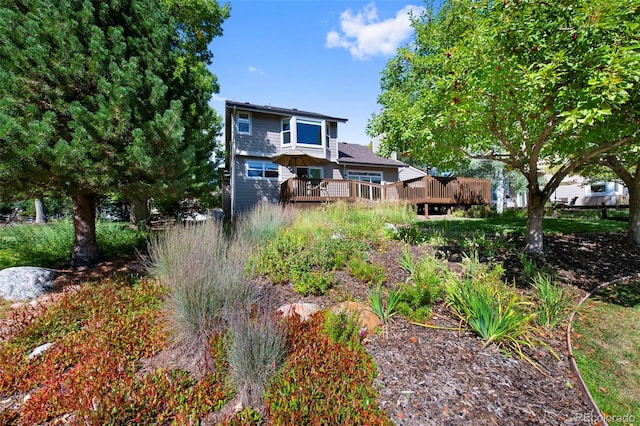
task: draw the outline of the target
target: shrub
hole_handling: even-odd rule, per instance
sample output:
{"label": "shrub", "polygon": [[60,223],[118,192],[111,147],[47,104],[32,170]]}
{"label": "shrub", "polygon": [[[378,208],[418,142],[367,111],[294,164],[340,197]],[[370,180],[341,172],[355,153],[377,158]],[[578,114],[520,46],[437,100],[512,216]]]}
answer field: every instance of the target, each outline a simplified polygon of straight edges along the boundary
{"label": "shrub", "polygon": [[351,313],[345,311],[341,311],[336,313],[330,312],[326,313],[325,326],[325,331],[332,343],[345,343],[351,347],[360,343],[361,335],[361,329],[359,317]]}
{"label": "shrub", "polygon": [[176,337],[181,344],[201,348],[205,346],[214,332],[224,329],[226,314],[242,307],[250,307],[258,298],[257,290],[247,278],[246,271],[247,247],[243,247],[238,241],[228,238],[221,224],[214,221],[208,221],[203,224],[191,224],[168,229],[150,244],[149,250],[150,260],[149,269],[158,279],[169,287],[170,292],[167,302],[167,309]]}
{"label": "shrub", "polygon": [[231,380],[238,391],[238,396],[244,407],[260,407],[264,390],[270,378],[281,367],[286,355],[286,339],[285,330],[279,326],[274,317],[265,309],[259,309],[255,315],[251,316],[244,313],[237,313],[230,325],[228,351],[228,359]]}
{"label": "shrub", "polygon": [[552,329],[566,317],[567,309],[571,303],[571,298],[566,289],[554,284],[552,277],[542,273],[538,273],[534,280],[534,286],[536,290],[536,297],[538,301],[535,310],[537,314],[536,320],[539,325],[548,329]]}
{"label": "shrub", "polygon": [[384,267],[381,265],[368,262],[363,256],[354,256],[346,263],[352,276],[358,280],[367,283],[381,283],[386,281],[386,277]]}
{"label": "shrub", "polygon": [[331,273],[312,271],[307,272],[305,271],[294,275],[293,280],[293,290],[304,296],[313,295],[323,295],[335,284],[335,275]]}
{"label": "shrub", "polygon": [[255,245],[272,239],[275,235],[277,230],[289,225],[295,219],[295,211],[291,207],[265,202],[260,202],[250,212],[242,215],[236,220],[235,227],[236,238],[244,244],[251,245]]}
{"label": "shrub", "polygon": [[405,248],[400,258],[401,267],[410,273],[406,283],[400,286],[400,301],[398,305],[398,311],[409,320],[418,322],[422,322],[428,319],[431,313],[430,306],[441,298],[444,292],[444,278],[447,274],[441,261],[430,255],[426,255],[417,262],[415,261],[409,251]]}

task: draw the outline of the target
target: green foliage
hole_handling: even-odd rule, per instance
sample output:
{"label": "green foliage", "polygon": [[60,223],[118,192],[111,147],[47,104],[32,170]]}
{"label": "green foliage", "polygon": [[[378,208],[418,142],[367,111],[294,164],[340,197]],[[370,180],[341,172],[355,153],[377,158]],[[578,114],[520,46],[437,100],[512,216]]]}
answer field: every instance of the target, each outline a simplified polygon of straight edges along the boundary
{"label": "green foliage", "polygon": [[288,319],[288,346],[291,350],[282,369],[270,384],[265,399],[268,417],[273,424],[351,424],[390,425],[389,421],[376,403],[377,393],[373,384],[376,373],[373,359],[361,348],[341,343],[334,343],[323,331],[325,319],[323,314],[315,314],[310,320],[303,322],[296,317]]}
{"label": "green foliage", "polygon": [[293,286],[294,291],[304,296],[313,295],[324,295],[331,288],[332,288],[335,282],[335,277],[333,273],[313,271],[304,271],[297,274],[294,274],[292,278]]}
{"label": "green foliage", "polygon": [[369,262],[361,256],[353,256],[347,263],[348,268],[351,275],[358,280],[367,283],[381,283],[386,281],[386,277],[384,267],[381,265]]}
{"label": "green foliage", "polygon": [[295,224],[277,233],[273,238],[264,243],[252,257],[250,263],[252,270],[256,273],[266,277],[274,284],[292,282],[296,291],[304,295],[313,294],[324,294],[333,284],[334,280],[332,271],[344,268],[348,259],[354,254],[362,251],[362,244],[354,239],[342,237],[334,237],[324,234],[311,234],[304,228]]}
{"label": "green foliage", "polygon": [[352,313],[345,311],[340,311],[336,313],[330,312],[326,313],[325,326],[324,331],[329,337],[332,343],[342,343],[346,344],[351,348],[355,345],[359,345],[361,340],[360,321],[358,317]]}
{"label": "green foliage", "polygon": [[536,322],[543,327],[549,329],[553,329],[568,316],[568,309],[571,305],[572,295],[568,290],[554,283],[552,278],[549,274],[538,273],[533,281],[533,285],[536,291],[535,295],[537,300],[535,308],[536,316]]}
{"label": "green foliage", "polygon": [[368,304],[370,308],[378,317],[382,323],[386,323],[395,315],[399,312],[399,303],[401,302],[402,296],[401,289],[387,290],[386,303],[384,300],[382,287],[381,283],[378,283],[375,289],[368,295]]}
{"label": "green foliage", "polygon": [[[41,225],[21,225],[0,228],[0,269],[15,266],[37,266],[50,267],[69,258],[74,236],[73,224],[68,220],[60,220]],[[132,254],[139,250],[144,249],[147,239],[147,233],[131,229],[125,224],[97,221],[96,230],[98,246],[103,256],[110,258]]]}
{"label": "green foliage", "polygon": [[400,295],[400,301],[398,305],[398,311],[409,320],[417,322],[424,322],[429,318],[431,313],[430,306],[441,299],[444,292],[444,281],[448,273],[442,262],[430,255],[425,255],[417,263],[407,248],[404,248],[400,260],[401,265],[410,274],[406,282],[399,287]]}
{"label": "green foliage", "polygon": [[[382,92],[378,99],[383,111],[373,117],[368,126],[368,133],[373,137],[384,135],[383,150],[400,152],[405,156],[443,170],[453,170],[469,162],[471,158],[501,161],[508,170],[516,170],[527,180],[528,192],[529,229],[525,235],[527,252],[542,254],[542,208],[563,177],[586,162],[614,149],[636,153],[639,87],[637,30],[640,26],[640,20],[634,0],[608,0],[597,3],[581,0],[570,3],[555,3],[543,8],[535,1],[477,3],[460,0],[449,0],[436,9],[433,5],[413,21],[415,32],[413,41],[400,49],[388,63],[381,80]],[[551,178],[541,183],[536,172],[545,166],[554,166]]]}
{"label": "green foliage", "polygon": [[515,351],[524,358],[528,360],[522,352],[522,345],[529,346],[533,345],[530,335],[531,322],[536,315],[529,312],[530,302],[518,294],[515,288],[507,285],[500,280],[503,273],[502,267],[478,263],[477,255],[473,254],[463,262],[464,271],[462,277],[451,276],[446,285],[446,301],[456,315],[482,338],[485,346],[493,342],[499,345]]}
{"label": "green foliage", "polygon": [[0,60],[2,67],[0,82],[0,156],[0,193],[31,197],[50,192],[72,196],[82,226],[78,226],[73,262],[92,263],[98,258],[93,231],[95,203],[98,196],[117,192],[132,200],[164,197],[172,193],[182,197],[209,192],[214,170],[209,161],[223,124],[208,101],[217,88],[215,77],[201,60],[211,54],[201,44],[206,38],[197,38],[197,50],[176,48],[189,40],[196,41],[194,31],[207,32],[207,37],[219,35],[221,22],[228,16],[228,7],[218,7],[215,1],[202,1],[209,9],[201,9],[186,22],[176,13],[173,18],[159,2],[151,0],[134,0],[127,2],[106,2],[95,0],[82,2],[34,0],[26,3],[4,2],[0,12]]}

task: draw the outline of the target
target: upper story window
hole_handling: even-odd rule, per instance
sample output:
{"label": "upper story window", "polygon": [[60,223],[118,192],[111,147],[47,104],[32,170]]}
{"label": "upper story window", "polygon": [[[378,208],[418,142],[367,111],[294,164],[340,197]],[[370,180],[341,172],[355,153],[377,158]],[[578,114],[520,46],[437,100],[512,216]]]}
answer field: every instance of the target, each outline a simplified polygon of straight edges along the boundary
{"label": "upper story window", "polygon": [[294,117],[281,120],[281,139],[283,145],[294,144],[298,144],[321,147],[329,144],[329,136],[328,127],[324,121],[319,121],[303,119]]}
{"label": "upper story window", "polygon": [[297,142],[301,144],[317,145],[320,146],[323,144],[322,133],[323,125],[322,127],[322,122],[317,122],[305,120],[297,120],[296,124],[297,136]]}
{"label": "upper story window", "polygon": [[254,161],[247,161],[247,177],[254,179],[279,179],[279,166],[276,164],[268,162]]}
{"label": "upper story window", "polygon": [[291,143],[291,126],[290,119],[283,119],[281,125],[282,143],[286,145]]}
{"label": "upper story window", "polygon": [[243,112],[238,112],[237,125],[237,129],[238,133],[251,134],[251,114],[248,112]]}

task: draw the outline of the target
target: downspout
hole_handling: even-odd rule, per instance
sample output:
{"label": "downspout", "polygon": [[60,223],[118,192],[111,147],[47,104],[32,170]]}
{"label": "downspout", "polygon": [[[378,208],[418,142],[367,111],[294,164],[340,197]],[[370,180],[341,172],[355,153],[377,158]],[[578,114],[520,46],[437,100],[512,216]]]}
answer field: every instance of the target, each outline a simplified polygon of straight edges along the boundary
{"label": "downspout", "polygon": [[231,134],[230,159],[230,167],[231,169],[230,180],[231,194],[230,192],[231,202],[231,218],[235,218],[235,209],[236,211],[235,203],[236,199],[235,195],[236,189],[235,184],[236,176],[235,178],[236,168],[236,146],[235,135],[236,137],[235,128],[236,107],[234,104],[233,110],[231,116],[231,125],[230,130]]}

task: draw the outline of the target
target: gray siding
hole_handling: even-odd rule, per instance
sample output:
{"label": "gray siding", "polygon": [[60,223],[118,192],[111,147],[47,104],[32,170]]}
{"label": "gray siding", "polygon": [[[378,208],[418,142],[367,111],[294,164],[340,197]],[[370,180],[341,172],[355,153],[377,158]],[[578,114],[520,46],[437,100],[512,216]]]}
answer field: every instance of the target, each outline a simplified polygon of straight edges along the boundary
{"label": "gray siding", "polygon": [[[280,186],[281,180],[277,180],[248,178],[246,175],[246,162],[254,160],[257,161],[265,161],[265,159],[256,157],[252,158],[236,157],[235,172],[234,171],[235,183],[234,215],[240,214],[249,210],[257,203],[262,200],[273,202],[279,202]],[[282,180],[282,171],[287,168],[280,167],[280,175]]]}
{"label": "gray siding", "polygon": [[236,132],[235,136],[236,144],[236,151],[237,155],[245,155],[265,157],[272,157],[280,152],[281,139],[280,132],[280,117],[276,117],[254,112],[251,112],[251,134],[242,134]]}

